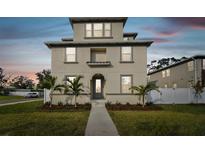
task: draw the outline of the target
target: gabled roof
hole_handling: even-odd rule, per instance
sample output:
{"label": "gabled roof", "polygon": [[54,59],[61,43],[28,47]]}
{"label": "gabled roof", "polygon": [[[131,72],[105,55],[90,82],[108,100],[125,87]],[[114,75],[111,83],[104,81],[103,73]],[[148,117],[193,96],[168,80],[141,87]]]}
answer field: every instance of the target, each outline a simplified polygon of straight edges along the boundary
{"label": "gabled roof", "polygon": [[146,46],[148,47],[154,42],[152,41],[135,40],[133,41],[114,41],[104,42],[103,40],[103,42],[83,41],[79,42],[73,41],[63,41],[49,42],[45,42],[45,43],[49,48],[56,47],[88,47],[99,46],[97,47],[106,46]]}
{"label": "gabled roof", "polygon": [[128,33],[123,33],[123,36],[126,37],[133,37],[135,39],[138,34],[139,33],[130,32]]}
{"label": "gabled roof", "polygon": [[93,22],[123,22],[123,26],[124,26],[127,20],[127,17],[70,17],[69,20],[72,27],[73,27],[73,23],[78,23]]}
{"label": "gabled roof", "polygon": [[161,71],[165,70],[169,68],[174,67],[178,65],[180,65],[184,63],[188,62],[195,59],[205,59],[205,55],[197,55],[193,56],[184,60],[178,62],[170,65],[166,67],[159,69],[155,71],[149,72],[148,75],[154,74]]}

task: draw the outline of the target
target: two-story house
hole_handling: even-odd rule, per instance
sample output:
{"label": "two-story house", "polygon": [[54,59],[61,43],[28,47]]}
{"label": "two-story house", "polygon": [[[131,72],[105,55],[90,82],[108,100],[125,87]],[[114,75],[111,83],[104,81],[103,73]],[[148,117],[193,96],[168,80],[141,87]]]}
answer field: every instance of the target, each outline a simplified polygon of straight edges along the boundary
{"label": "two-story house", "polygon": [[205,84],[205,55],[198,55],[194,56],[184,60],[171,65],[155,71],[151,72],[148,73],[148,81],[157,81],[157,85],[162,88],[188,88],[190,87],[198,81],[202,81],[203,84]]}
{"label": "two-story house", "polygon": [[[85,92],[81,94],[77,101],[80,103],[90,102],[93,100],[101,99],[115,103],[117,101],[123,103],[129,102],[130,103],[137,103],[137,97],[128,89],[133,85],[147,84],[146,78],[147,74],[146,70],[147,60],[147,49],[152,43],[152,41],[146,41],[135,39],[138,33],[123,33],[123,29],[127,20],[127,17],[85,17],[87,18],[79,17],[74,17],[69,19],[72,27],[74,36],[71,38],[63,38],[62,41],[52,42],[46,42],[46,45],[51,49],[52,55],[51,69],[52,75],[57,77],[59,83],[64,83],[66,78],[72,80],[79,75],[83,76],[82,82],[84,86]],[[66,102],[67,96],[60,94],[56,94],[53,98],[54,103],[62,102]]]}

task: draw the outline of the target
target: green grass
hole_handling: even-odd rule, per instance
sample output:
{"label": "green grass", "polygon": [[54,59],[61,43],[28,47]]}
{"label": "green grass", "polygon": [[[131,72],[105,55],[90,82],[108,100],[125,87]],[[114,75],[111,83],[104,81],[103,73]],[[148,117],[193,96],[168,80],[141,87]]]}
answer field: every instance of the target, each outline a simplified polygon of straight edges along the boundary
{"label": "green grass", "polygon": [[5,106],[0,107],[0,135],[15,135],[22,136],[20,135],[37,136],[50,136],[48,135],[57,136],[65,136],[84,135],[85,128],[87,123],[89,113],[88,111],[72,112],[63,112],[59,111],[45,112],[39,109],[42,104],[42,100],[37,102],[33,102],[13,105]]}
{"label": "green grass", "polygon": [[6,100],[14,100],[23,99],[25,97],[21,96],[1,96],[0,94],[0,101],[3,100],[1,101]]}
{"label": "green grass", "polygon": [[142,135],[151,136],[155,135],[160,136],[168,135],[169,136],[192,136],[205,135],[205,105],[159,105],[164,109],[161,111],[111,111],[109,112],[114,122],[115,123],[120,135],[130,136],[140,136]]}

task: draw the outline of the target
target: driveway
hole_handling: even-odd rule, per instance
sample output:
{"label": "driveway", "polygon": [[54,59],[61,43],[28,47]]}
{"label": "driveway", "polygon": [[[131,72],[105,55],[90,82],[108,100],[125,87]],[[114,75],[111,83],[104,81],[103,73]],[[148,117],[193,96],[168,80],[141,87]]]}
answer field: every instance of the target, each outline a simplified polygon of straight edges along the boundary
{"label": "driveway", "polygon": [[117,136],[119,135],[117,130],[105,107],[105,103],[103,102],[94,102],[93,104],[92,102],[92,107],[88,121],[85,133],[86,136]]}

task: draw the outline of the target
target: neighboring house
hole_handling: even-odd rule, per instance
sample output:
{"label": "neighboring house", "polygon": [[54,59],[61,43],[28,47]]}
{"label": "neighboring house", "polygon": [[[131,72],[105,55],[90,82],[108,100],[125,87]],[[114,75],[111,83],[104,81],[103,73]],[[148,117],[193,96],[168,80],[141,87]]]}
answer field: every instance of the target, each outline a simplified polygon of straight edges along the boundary
{"label": "neighboring house", "polygon": [[[74,33],[74,38],[63,38],[62,41],[52,42],[48,42],[44,43],[52,50],[52,63],[51,65],[52,75],[57,77],[59,83],[64,83],[66,78],[72,80],[79,75],[83,76],[82,81],[85,91],[77,100],[79,103],[83,103],[98,99],[102,99],[107,101],[124,103],[128,102],[133,103],[137,103],[137,97],[128,89],[133,85],[146,84],[147,80],[146,81],[147,74],[146,70],[147,60],[147,49],[152,43],[152,41],[134,40],[138,33],[123,33],[123,29],[125,25],[127,18],[123,17],[89,17],[85,18],[79,17],[70,18],[70,23]],[[65,102],[67,97],[65,95],[55,94],[53,99],[55,103],[61,102]]]}
{"label": "neighboring house", "polygon": [[162,88],[186,88],[190,87],[199,80],[203,82],[204,85],[205,83],[205,55],[197,55],[176,63],[161,69],[148,73],[148,81],[157,81],[157,85]]}

